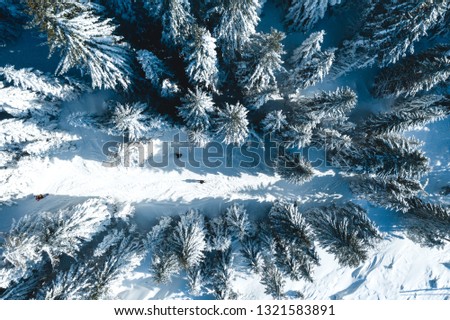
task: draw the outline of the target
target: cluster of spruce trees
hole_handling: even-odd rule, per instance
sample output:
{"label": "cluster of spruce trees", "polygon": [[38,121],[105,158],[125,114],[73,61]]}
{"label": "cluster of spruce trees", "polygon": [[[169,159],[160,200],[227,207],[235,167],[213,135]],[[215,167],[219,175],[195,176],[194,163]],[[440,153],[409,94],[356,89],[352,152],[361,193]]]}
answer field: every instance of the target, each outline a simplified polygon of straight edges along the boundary
{"label": "cluster of spruce trees", "polygon": [[[276,161],[276,173],[291,183],[301,184],[311,180],[316,172],[309,160],[298,156],[298,151],[314,147],[325,150],[328,163],[346,175],[353,193],[373,203],[399,212],[409,237],[427,246],[442,246],[450,240],[450,209],[427,200],[422,180],[429,170],[429,161],[418,141],[405,134],[450,115],[449,79],[450,75],[449,2],[444,0],[289,0],[275,0],[285,11],[285,32],[307,32],[307,39],[289,54],[284,47],[286,35],[283,30],[256,31],[264,4],[259,0],[26,0],[22,1],[2,0],[0,4],[0,46],[8,47],[26,27],[45,35],[51,56],[60,54],[60,60],[52,75],[33,69],[0,64],[0,182],[6,185],[19,167],[32,157],[42,157],[74,148],[75,136],[58,128],[61,104],[92,90],[107,89],[116,90],[117,101],[107,102],[104,115],[72,114],[68,123],[117,135],[126,135],[132,142],[150,138],[173,125],[183,128],[194,145],[203,146],[213,139],[228,144],[242,145],[256,134],[271,134],[284,151]],[[367,239],[377,235],[360,209],[351,206],[341,209],[321,209],[314,218],[298,215],[296,207],[277,204],[269,216],[270,224],[256,224],[251,232],[242,225],[229,227],[228,217],[212,223],[195,212],[189,212],[175,220],[165,219],[154,241],[162,237],[161,246],[153,247],[152,271],[161,282],[182,271],[188,275],[194,291],[207,287],[219,297],[235,296],[227,280],[235,255],[229,248],[241,246],[242,255],[275,297],[282,297],[282,276],[309,279],[311,268],[318,263],[311,234],[343,263],[355,265],[366,257]],[[55,235],[55,244],[34,245],[54,238],[26,223],[16,225],[8,243],[12,249],[22,245],[34,254],[4,248],[6,278],[21,283],[2,293],[11,298],[20,289],[27,297],[68,292],[61,283],[72,284],[71,276],[92,288],[91,274],[99,275],[95,283],[106,283],[94,293],[78,292],[85,297],[102,297],[109,284],[120,276],[109,250],[115,250],[118,239],[128,239],[130,230],[117,228],[117,238],[104,236],[106,242],[88,254],[95,257],[92,264],[61,271],[61,275],[43,270],[57,270],[62,259],[73,259],[81,242],[98,240],[87,229],[67,243]],[[357,106],[357,95],[351,88],[337,87],[330,91],[311,92],[312,86],[370,66],[377,72],[370,94],[390,107],[386,112],[372,115],[356,123],[349,120],[351,113]],[[335,48],[322,48],[327,33],[321,30],[311,31],[329,10],[336,15],[351,16],[344,27],[345,39]],[[41,215],[38,226],[53,224],[59,218],[58,227],[76,228],[63,210],[57,217]],[[10,190],[0,196],[0,203],[11,203],[20,191]],[[123,252],[140,258],[133,239],[119,244],[135,249]],[[26,291],[34,281],[47,284],[41,293]],[[30,228],[29,233],[38,232],[35,239],[23,239],[21,228]],[[192,241],[198,245],[194,255],[183,246]],[[214,284],[197,285],[202,277]],[[28,257],[33,257],[33,267],[19,267],[28,264]],[[123,224],[119,220],[110,218],[111,223]],[[175,232],[165,239],[167,229]],[[71,70],[80,70],[78,78]]]}
{"label": "cluster of spruce trees", "polygon": [[234,203],[222,213],[210,217],[195,210],[190,210],[174,217],[163,216],[147,233],[139,232],[132,222],[133,207],[92,199],[81,204],[54,212],[41,212],[25,216],[14,224],[4,236],[5,241],[0,258],[0,299],[97,299],[112,298],[112,289],[123,281],[138,267],[151,278],[153,285],[165,284],[176,279],[185,281],[189,294],[193,296],[212,296],[218,299],[236,299],[240,294],[232,287],[237,273],[255,274],[264,286],[267,294],[279,299],[289,296],[284,288],[286,279],[312,281],[314,269],[321,262],[315,248],[319,245],[335,256],[337,261],[343,266],[357,267],[368,258],[368,252],[381,236],[362,208],[352,203],[314,208],[303,212],[295,203],[275,202],[267,213],[258,220],[251,219],[242,205]]}

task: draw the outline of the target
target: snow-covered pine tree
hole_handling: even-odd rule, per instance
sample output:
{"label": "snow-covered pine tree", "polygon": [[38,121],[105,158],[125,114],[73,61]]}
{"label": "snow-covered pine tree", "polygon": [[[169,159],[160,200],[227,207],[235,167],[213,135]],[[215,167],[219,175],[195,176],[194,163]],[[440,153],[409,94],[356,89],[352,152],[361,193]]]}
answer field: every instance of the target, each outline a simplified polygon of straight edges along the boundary
{"label": "snow-covered pine tree", "polygon": [[[281,146],[285,148],[298,148],[298,149],[306,147],[310,145],[312,141],[314,130],[317,126],[319,122],[319,119],[314,120],[308,117],[303,115],[297,118],[293,118],[291,114],[289,117],[290,122],[295,119],[297,123],[289,125],[285,131],[281,135]],[[283,160],[281,156],[281,160]]]}
{"label": "snow-covered pine tree", "polygon": [[63,254],[74,258],[82,246],[92,239],[95,235],[104,230],[114,216],[120,214],[121,210],[116,215],[110,204],[102,200],[90,199],[81,204],[62,209],[55,213],[49,212],[42,212],[32,215],[26,215],[14,224],[4,237],[3,251],[1,257],[2,263],[6,270],[15,269],[14,273],[7,274],[13,277],[5,281],[18,283],[21,278],[27,278],[33,272],[42,268],[42,262],[48,259],[53,267],[59,264],[59,259]]}
{"label": "snow-covered pine tree", "polygon": [[282,133],[284,132],[288,125],[287,118],[283,111],[284,110],[276,110],[268,113],[262,121],[261,124],[262,130],[266,133],[271,134],[277,136]]}
{"label": "snow-covered pine tree", "polygon": [[336,61],[333,74],[338,75],[346,73],[356,69],[371,66],[376,63],[383,67],[395,63],[408,53],[413,53],[414,47],[414,43],[426,36],[428,31],[443,23],[448,7],[448,1],[419,0],[421,1],[397,0],[383,0],[373,2],[367,7],[365,15],[365,22],[356,36],[351,40],[344,41],[342,49],[338,50],[336,54]]}
{"label": "snow-covered pine tree", "polygon": [[291,95],[288,102],[289,110],[287,114],[287,119],[288,127],[282,132],[281,143],[286,147],[302,148],[308,146],[313,142],[319,146],[321,141],[313,140],[314,136],[319,130],[329,128],[334,129],[335,127],[342,128],[347,128],[348,124],[346,123],[347,117],[351,110],[356,106],[357,100],[356,93],[349,88],[345,87],[330,92],[326,91],[322,91],[312,96],[302,96],[298,90],[296,94]]}
{"label": "snow-covered pine tree", "polygon": [[242,242],[241,254],[245,262],[245,263],[249,270],[257,274],[261,272],[264,264],[263,255],[261,251],[261,248],[256,238],[245,237]]}
{"label": "snow-covered pine tree", "polygon": [[50,101],[46,101],[46,99],[37,93],[12,86],[6,86],[0,81],[0,111],[3,111],[14,117],[21,118],[27,118],[31,116],[35,116],[35,119],[39,122],[48,122],[48,117],[58,113],[57,103]]}
{"label": "snow-covered pine tree", "polygon": [[397,100],[390,112],[373,115],[363,123],[360,127],[363,131],[370,135],[379,135],[384,134],[399,133],[423,128],[426,124],[441,120],[450,115],[450,96],[430,95]]}
{"label": "snow-covered pine tree", "polygon": [[173,248],[171,244],[171,238],[174,231],[173,220],[169,217],[163,217],[156,226],[154,226],[147,236],[147,247],[150,253],[151,261],[150,270],[153,280],[157,283],[165,283],[170,282],[173,275],[178,272],[180,268],[177,257],[173,251]]}
{"label": "snow-covered pine tree", "polygon": [[[89,299],[112,299],[110,289],[114,284],[119,283],[129,275],[141,262],[145,254],[144,246],[138,235],[134,231],[132,227],[130,230],[114,230],[107,234],[95,250],[93,255],[97,261],[92,269],[92,275],[91,285],[89,289]],[[131,226],[127,225],[127,229]]]}
{"label": "snow-covered pine tree", "polygon": [[428,203],[418,198],[413,198],[408,200],[410,208],[405,215],[407,220],[406,225],[408,236],[414,241],[419,243],[424,246],[431,247],[442,247],[449,243],[450,243],[450,207],[438,204]]}
{"label": "snow-covered pine tree", "polygon": [[264,265],[261,275],[261,282],[265,287],[265,293],[272,296],[274,299],[279,300],[284,299],[285,295],[284,289],[286,282],[283,277],[283,274],[280,269],[278,269],[276,265],[267,261]]}
{"label": "snow-covered pine tree", "polygon": [[4,247],[3,258],[16,267],[23,268],[32,260],[38,261],[43,253],[46,253],[53,263],[57,263],[60,255],[64,253],[65,255],[72,256],[78,251],[82,244],[92,239],[95,234],[105,229],[113,216],[111,208],[105,201],[94,199],[90,199],[83,203],[75,206],[60,210],[55,213],[47,212],[41,212],[36,215],[26,215],[12,226],[6,237],[6,241]]}
{"label": "snow-covered pine tree", "polygon": [[15,117],[24,118],[34,117],[37,123],[42,124],[48,124],[49,118],[57,115],[59,111],[59,105],[61,101],[71,100],[77,97],[81,91],[88,89],[83,84],[70,78],[61,79],[30,68],[16,69],[12,66],[8,65],[4,67],[0,67],[0,111],[4,111]]}
{"label": "snow-covered pine tree", "polygon": [[44,286],[40,288],[36,296],[37,300],[75,300],[88,299],[88,293],[91,285],[90,280],[91,275],[90,270],[80,263],[71,265],[70,270],[59,270],[53,280],[45,284]]}
{"label": "snow-covered pine tree", "polygon": [[215,218],[207,220],[207,232],[206,236],[207,246],[207,251],[213,252],[216,251],[225,251],[229,249],[232,245],[232,236],[226,221],[226,217],[220,216]]}
{"label": "snow-covered pine tree", "polygon": [[99,243],[91,244],[95,247],[87,249],[88,253],[80,253],[77,258],[77,262],[73,263],[69,269],[62,268],[58,270],[52,280],[45,283],[39,291],[37,299],[55,300],[78,299],[108,299],[115,298],[111,289],[114,285],[119,283],[132,272],[135,267],[139,265],[144,255],[144,246],[138,235],[134,231],[134,226],[130,226],[125,220],[118,219],[114,225],[115,230],[110,230]]}
{"label": "snow-covered pine tree", "polygon": [[307,247],[314,246],[309,228],[303,214],[298,210],[298,206],[296,204],[281,202],[278,201],[273,203],[272,207],[269,213],[269,219],[273,230],[282,237],[288,240],[301,243],[303,246]]}
{"label": "snow-covered pine tree", "polygon": [[192,85],[216,92],[217,91],[218,77],[219,70],[218,69],[218,63],[216,49],[216,40],[212,37],[210,33],[206,28],[196,25],[192,29],[191,41],[188,41],[183,51],[184,53],[187,66],[186,71]]}
{"label": "snow-covered pine tree", "polygon": [[203,286],[203,280],[204,282],[202,270],[200,267],[196,267],[187,271],[187,276],[189,291],[189,293],[195,296],[199,296],[201,292],[201,290]]}
{"label": "snow-covered pine tree", "polygon": [[440,21],[442,22],[436,26],[430,33],[431,37],[434,38],[438,37],[442,37],[442,39],[448,39],[450,34],[450,29],[449,31],[448,25],[450,25],[450,13],[449,15],[447,10],[447,14],[446,14],[444,19]]}
{"label": "snow-covered pine tree", "polygon": [[44,126],[32,120],[20,119],[6,119],[0,121],[0,150],[7,152],[12,157],[14,161],[9,161],[10,164],[14,164],[22,158],[27,156],[36,157],[43,157],[53,153],[70,150],[74,148],[73,143],[80,137],[71,135],[57,129],[54,123],[47,124]]}
{"label": "snow-covered pine tree", "polygon": [[185,43],[190,35],[192,27],[195,20],[190,12],[190,5],[189,0],[161,0],[152,2],[156,2],[156,8],[159,6],[158,10],[161,15],[163,29],[162,36],[162,41],[169,46],[177,46]]}
{"label": "snow-covered pine tree", "polygon": [[326,248],[328,252],[334,254],[341,265],[352,267],[357,267],[367,259],[367,251],[364,245],[364,239],[358,238],[358,232],[352,229],[348,218],[338,219],[336,215],[331,216],[326,216],[323,223],[319,232],[321,239],[322,245]]}
{"label": "snow-covered pine tree", "polygon": [[297,154],[285,154],[279,156],[276,160],[276,166],[275,170],[281,177],[291,183],[300,185],[304,183],[309,182],[314,176],[314,170],[310,162],[309,162]]}
{"label": "snow-covered pine tree", "polygon": [[217,133],[222,139],[223,142],[227,144],[235,144],[240,145],[244,143],[247,138],[249,133],[247,115],[248,111],[243,105],[238,102],[236,105],[226,103],[224,108],[218,109],[218,117],[216,121]]}
{"label": "snow-covered pine tree", "polygon": [[373,203],[389,209],[406,212],[411,208],[410,200],[418,196],[424,190],[419,181],[398,177],[388,178],[388,179],[370,176],[371,175],[356,175],[348,178],[351,191],[358,197],[365,199]]}
{"label": "snow-covered pine tree", "polygon": [[211,96],[197,87],[196,87],[195,91],[188,90],[188,94],[182,99],[183,105],[178,108],[179,114],[185,122],[188,129],[192,131],[200,131],[205,132],[210,129],[211,124],[211,120],[210,118],[213,112],[214,112],[215,106]]}
{"label": "snow-covered pine tree", "polygon": [[327,10],[329,6],[333,6],[341,3],[343,0],[292,0],[287,14],[286,19],[292,30],[298,30],[307,31],[311,29],[318,21],[324,17]]}
{"label": "snow-covered pine tree", "polygon": [[352,146],[353,142],[351,136],[350,138],[351,131],[346,128],[341,122],[338,126],[334,126],[338,129],[322,128],[317,128],[312,136],[311,145],[324,150],[326,153],[326,161],[332,165],[338,167],[346,167],[347,164],[344,158],[339,155],[344,154],[351,154],[353,150],[353,152],[358,152]]}
{"label": "snow-covered pine tree", "polygon": [[227,226],[230,230],[238,239],[242,241],[246,236],[249,236],[252,231],[252,226],[251,226],[247,212],[243,205],[237,204],[239,203],[235,203],[226,209],[225,215],[225,219]]}
{"label": "snow-covered pine tree", "polygon": [[151,274],[153,279],[156,283],[160,283],[164,284],[170,282],[173,275],[179,272],[180,267],[176,256],[171,254],[167,255],[161,255],[155,254],[152,258],[150,269]]}
{"label": "snow-covered pine tree", "polygon": [[226,251],[218,251],[215,253],[210,265],[211,272],[210,281],[213,293],[217,299],[222,300],[229,300],[236,299],[237,295],[234,291],[232,285],[232,281],[234,276],[233,263],[233,257],[232,252],[230,247]]}
{"label": "snow-covered pine tree", "polygon": [[429,171],[428,159],[422,151],[417,149],[420,144],[417,140],[409,139],[399,135],[380,135],[361,139],[358,146],[355,147],[360,150],[360,156],[358,156],[350,169],[360,173],[374,174],[382,178],[393,177],[401,177],[407,179],[416,179],[421,177]]}
{"label": "snow-covered pine tree", "polygon": [[220,20],[214,30],[214,35],[216,38],[221,49],[223,58],[227,63],[234,61],[237,53],[242,51],[244,45],[256,31],[256,26],[260,20],[258,14],[261,7],[260,0],[227,0],[218,2],[215,11],[220,12]]}
{"label": "snow-covered pine tree", "polygon": [[282,55],[285,53],[282,41],[285,37],[284,33],[272,28],[270,33],[256,33],[250,37],[249,41],[245,45],[242,54],[243,60],[238,65],[237,76],[239,84],[243,91],[244,95],[249,102],[252,108],[256,109],[262,106],[269,99],[275,97],[278,93],[278,89],[277,74],[285,70],[282,65],[283,64]]}
{"label": "snow-covered pine tree", "polygon": [[[2,300],[30,300],[35,298],[39,291],[42,285],[48,278],[52,271],[48,263],[42,263],[38,268],[31,270],[25,276],[21,277],[7,277],[0,282],[0,298]],[[11,278],[15,279],[14,282],[9,283],[5,286],[1,285],[1,283],[5,283],[5,281],[9,281]],[[2,276],[1,271],[4,271],[6,269],[0,269],[0,272]],[[1,288],[4,287],[4,290]]]}
{"label": "snow-covered pine tree", "polygon": [[327,207],[314,208],[307,213],[308,220],[313,226],[319,242],[330,253],[334,254],[341,265],[355,267],[367,259],[367,253],[368,249],[372,248],[376,240],[380,238],[379,232],[373,223],[368,217],[366,211],[358,205],[349,202],[339,206],[335,204]]}
{"label": "snow-covered pine tree", "polygon": [[260,246],[264,262],[268,261],[275,262],[278,251],[278,244],[275,233],[275,237],[272,228],[266,218],[266,221],[258,221],[257,228],[258,226],[257,242]]}
{"label": "snow-covered pine tree", "polygon": [[142,68],[145,74],[146,79],[148,79],[154,88],[161,91],[162,85],[163,80],[172,78],[174,76],[168,70],[164,64],[155,54],[150,51],[146,50],[138,50],[137,53],[137,59],[141,65]]}
{"label": "snow-covered pine tree", "polygon": [[[275,263],[280,268],[292,279],[297,281],[303,278],[309,281],[312,281],[311,273],[314,265],[318,264],[318,257],[316,253],[311,231],[303,215],[299,212],[298,207],[294,204],[275,202],[269,214],[269,220],[270,222],[269,229],[271,241],[265,241],[266,245],[273,241],[274,245],[273,252],[275,256]],[[266,260],[271,257],[266,256]]]}
{"label": "snow-covered pine tree", "polygon": [[144,111],[147,107],[147,105],[143,103],[138,102],[133,104],[126,104],[124,105],[119,103],[117,104],[112,116],[111,121],[113,128],[122,134],[126,134],[128,138],[132,141],[136,141],[145,136],[147,131],[150,129],[147,123],[149,119],[144,113]]}
{"label": "snow-covered pine tree", "polygon": [[[163,134],[163,131],[171,127],[166,118],[157,113],[147,110],[147,104],[140,102],[124,104],[112,101],[106,101],[105,106],[107,111],[103,114],[89,114],[85,112],[78,112],[70,114],[67,120],[69,124],[75,127],[81,127],[100,131],[110,135],[125,135],[133,143],[138,140],[144,138],[151,139]],[[126,148],[126,145],[121,145],[121,147]]]}
{"label": "snow-covered pine tree", "polygon": [[180,220],[175,227],[173,231],[173,235],[171,239],[171,243],[173,247],[173,251],[178,258],[180,265],[187,270],[188,270],[196,266],[202,262],[204,258],[204,251],[206,248],[204,221],[204,217],[194,210],[190,210],[180,216]]}
{"label": "snow-covered pine tree", "polygon": [[290,59],[290,62],[294,69],[290,72],[288,81],[290,86],[297,89],[303,89],[322,81],[329,72],[334,60],[334,53],[335,49],[331,49],[324,51],[321,50],[321,46],[325,33],[324,31],[319,31],[311,34],[298,48],[294,50],[293,54]]}
{"label": "snow-covered pine tree", "polygon": [[345,119],[350,112],[357,104],[357,96],[354,91],[347,87],[342,87],[332,91],[322,91],[310,97],[304,96],[298,92],[290,97],[290,101],[293,105],[293,121],[289,121],[292,123],[296,118],[304,118],[305,114],[313,120],[315,121],[324,119],[327,120],[332,120]]}
{"label": "snow-covered pine tree", "polygon": [[194,145],[195,145],[202,148],[206,146],[211,140],[211,138],[209,134],[201,130],[189,130],[188,133],[188,141]]}
{"label": "snow-covered pine tree", "polygon": [[421,91],[428,91],[440,83],[445,83],[450,77],[450,43],[443,45],[439,45],[417,55],[407,57],[403,59],[398,63],[392,66],[382,69],[375,79],[374,90],[375,96],[380,97],[414,96]]}
{"label": "snow-covered pine tree", "polygon": [[112,24],[110,19],[103,20],[94,12],[91,3],[60,0],[26,0],[29,11],[33,16],[33,24],[46,33],[51,55],[59,49],[63,55],[57,69],[57,74],[64,74],[74,67],[79,68],[82,72],[86,72],[91,76],[93,88],[113,89],[119,86],[125,89],[130,88],[130,83],[133,74],[131,66],[130,53],[126,44],[122,42],[122,38],[114,34],[116,27]]}
{"label": "snow-covered pine tree", "polygon": [[[20,89],[24,91],[28,90],[37,94],[41,94],[44,99],[57,100],[67,101],[76,98],[81,90],[87,90],[81,83],[78,83],[74,80],[69,78],[63,79],[57,78],[51,75],[45,74],[38,70],[34,70],[30,68],[15,69],[15,66],[8,65],[4,67],[0,67],[0,76],[4,77],[4,82],[11,85],[10,89],[11,91],[11,87],[17,88],[14,92],[18,92]],[[2,88],[1,90],[8,90]]]}

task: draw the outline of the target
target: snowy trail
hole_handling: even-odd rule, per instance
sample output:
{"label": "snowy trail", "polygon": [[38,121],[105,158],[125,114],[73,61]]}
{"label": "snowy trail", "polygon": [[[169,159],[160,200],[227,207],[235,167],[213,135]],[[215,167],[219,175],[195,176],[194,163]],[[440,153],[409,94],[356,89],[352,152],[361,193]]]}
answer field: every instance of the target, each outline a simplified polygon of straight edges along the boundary
{"label": "snowy trail", "polygon": [[[318,201],[328,198],[335,199],[341,196],[332,193],[328,195],[326,188],[321,188],[321,192],[317,192],[316,187],[333,177],[334,173],[330,171],[323,173],[319,172],[313,183],[298,186],[287,183],[274,174],[264,173],[253,174],[228,172],[228,175],[220,172],[213,173],[202,170],[195,171],[187,168],[167,168],[131,167],[127,168],[122,166],[112,168],[103,166],[101,162],[93,160],[88,160],[76,156],[69,160],[56,158],[48,159],[32,159],[24,161],[18,170],[13,172],[13,178],[14,184],[7,187],[15,187],[22,196],[33,194],[44,194],[77,197],[109,197],[119,201],[141,202],[146,201],[173,201],[187,203],[195,199],[216,198],[231,200],[244,200],[271,201],[281,197],[292,199],[304,198],[304,201]],[[205,180],[205,184],[200,184],[198,180]]]}
{"label": "snowy trail", "polygon": [[[71,161],[57,159],[49,160],[32,160],[20,168],[17,174],[18,180],[14,183],[21,186],[21,193],[25,195],[30,194],[47,193],[51,195],[110,197],[120,201],[142,202],[147,200],[166,201],[166,200],[188,202],[194,199],[208,198],[249,199],[262,199],[262,195],[253,195],[243,190],[254,190],[258,188],[264,188],[279,181],[277,177],[264,174],[253,175],[243,174],[239,176],[227,176],[220,174],[201,174],[185,169],[174,171],[167,171],[158,169],[140,168],[108,168],[96,161],[86,160],[76,157]],[[206,184],[200,184],[197,180],[205,180]],[[19,177],[25,177],[23,181]]]}

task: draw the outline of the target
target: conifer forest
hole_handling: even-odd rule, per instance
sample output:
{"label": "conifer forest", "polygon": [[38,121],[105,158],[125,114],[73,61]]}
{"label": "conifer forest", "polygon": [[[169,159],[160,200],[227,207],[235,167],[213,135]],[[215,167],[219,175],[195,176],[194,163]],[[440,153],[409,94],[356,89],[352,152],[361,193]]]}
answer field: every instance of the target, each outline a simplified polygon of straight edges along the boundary
{"label": "conifer forest", "polygon": [[318,299],[450,299],[450,2],[446,0],[0,0],[0,300],[187,299]]}

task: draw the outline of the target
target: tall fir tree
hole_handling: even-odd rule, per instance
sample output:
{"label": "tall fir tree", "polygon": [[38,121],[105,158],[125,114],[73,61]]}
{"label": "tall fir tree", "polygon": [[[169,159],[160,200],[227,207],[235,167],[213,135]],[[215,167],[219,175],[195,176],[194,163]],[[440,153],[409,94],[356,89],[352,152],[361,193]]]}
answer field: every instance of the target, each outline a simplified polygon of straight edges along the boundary
{"label": "tall fir tree", "polygon": [[173,252],[173,248],[171,244],[171,238],[174,230],[173,227],[173,220],[169,217],[162,217],[158,224],[153,227],[147,236],[147,248],[151,257],[150,272],[153,280],[157,283],[166,283],[171,281],[172,276],[178,272],[180,268],[176,254]]}
{"label": "tall fir tree", "polygon": [[217,3],[216,11],[220,13],[220,20],[214,30],[214,34],[218,42],[223,57],[226,62],[231,62],[236,58],[236,54],[242,51],[244,45],[256,31],[256,27],[260,20],[259,15],[259,11],[261,8],[260,0],[227,0]]}
{"label": "tall fir tree", "polygon": [[422,91],[428,91],[440,84],[444,84],[450,77],[450,44],[437,46],[417,55],[407,57],[403,59],[398,63],[392,66],[382,69],[375,79],[374,90],[375,97],[386,97],[413,96]]}
{"label": "tall fir tree", "polygon": [[126,230],[115,230],[106,235],[94,251],[93,256],[96,261],[92,269],[91,280],[91,285],[88,292],[88,299],[111,299],[115,297],[111,292],[111,288],[120,283],[125,279],[129,277],[131,272],[140,265],[145,255],[145,248],[140,238],[133,228],[134,227],[126,224]]}
{"label": "tall fir tree", "polygon": [[359,128],[371,135],[399,133],[407,131],[422,129],[426,124],[441,120],[450,115],[450,97],[437,95],[427,95],[415,98],[400,99],[396,101],[391,111],[389,112],[373,115],[366,120]]}
{"label": "tall fir tree", "polygon": [[418,180],[406,179],[400,177],[384,178],[376,177],[362,174],[364,175],[356,175],[348,178],[351,191],[358,197],[365,199],[375,204],[386,208],[404,212],[408,211],[411,207],[410,200],[416,197],[425,190]]}
{"label": "tall fir tree", "polygon": [[239,240],[243,240],[246,237],[250,236],[252,229],[247,212],[243,205],[242,205],[236,203],[227,208],[225,215],[225,219],[227,226],[230,230],[230,232],[234,234]]}
{"label": "tall fir tree", "polygon": [[232,284],[235,272],[233,268],[233,257],[232,252],[230,247],[229,249],[222,251],[218,251],[215,253],[211,262],[211,275],[210,279],[212,290],[216,298],[220,300],[232,300],[237,298],[237,294],[234,292]]}
{"label": "tall fir tree", "polygon": [[377,229],[373,223],[368,217],[366,211],[359,206],[351,202],[341,205],[334,205],[327,207],[315,208],[308,212],[307,217],[313,226],[316,235],[320,244],[330,253],[334,254],[341,265],[355,267],[365,261],[368,257],[368,250],[373,248],[375,241],[381,238]]}
{"label": "tall fir tree", "polygon": [[116,27],[110,19],[101,19],[94,11],[89,3],[59,0],[54,1],[44,0],[26,0],[30,12],[33,16],[33,24],[46,33],[51,54],[60,49],[62,57],[57,69],[57,74],[64,74],[75,67],[91,76],[93,88],[112,89],[119,87],[129,90],[133,74],[131,63],[131,56],[127,44],[123,42],[121,37],[114,34]]}
{"label": "tall fir tree", "polygon": [[234,105],[226,103],[224,108],[219,109],[218,113],[218,117],[216,121],[217,130],[217,134],[221,137],[223,142],[227,144],[235,144],[240,145],[244,143],[247,138],[249,134],[247,115],[248,111],[242,104],[238,103]]}
{"label": "tall fir tree", "polygon": [[293,117],[299,119],[304,118],[305,113],[312,121],[327,119],[334,119],[345,118],[357,104],[357,96],[354,91],[347,87],[342,87],[332,91],[322,91],[311,96],[303,96],[298,92],[290,97],[290,102],[293,103]]}
{"label": "tall fir tree", "polygon": [[414,51],[414,43],[426,36],[428,31],[441,24],[445,18],[448,7],[447,1],[422,0],[418,1],[400,0],[383,0],[373,2],[367,8],[365,14],[366,18],[364,23],[357,35],[351,40],[344,41],[343,48],[337,51],[336,61],[333,73],[336,75],[344,74],[353,70],[370,66],[376,63],[383,67],[397,62],[405,55]]}
{"label": "tall fir tree", "polygon": [[187,270],[191,269],[201,263],[204,258],[204,251],[206,247],[205,236],[204,217],[194,210],[190,210],[180,216],[180,220],[175,227],[171,242],[173,246],[173,250],[177,257],[181,266]]}
{"label": "tall fir tree", "polygon": [[399,135],[392,134],[390,135],[382,135],[364,138],[354,147],[359,150],[358,153],[355,153],[356,157],[350,160],[351,166],[350,170],[360,173],[373,174],[383,178],[392,177],[401,177],[407,179],[416,179],[420,178],[429,171],[429,160],[422,151],[417,148],[421,143],[413,139],[408,139]]}
{"label": "tall fir tree", "polygon": [[328,7],[340,4],[343,0],[292,0],[286,17],[287,23],[290,25],[291,29],[296,31],[298,30],[307,31],[311,29],[316,23],[324,17]]}
{"label": "tall fir tree", "polygon": [[311,163],[297,154],[286,154],[279,157],[276,161],[276,172],[284,179],[291,183],[300,185],[312,180],[314,176],[314,171]]}
{"label": "tall fir tree", "polygon": [[450,209],[448,205],[447,206],[439,204],[429,203],[419,198],[413,198],[408,200],[410,208],[405,214],[407,233],[412,240],[419,243],[424,246],[429,247],[436,247],[441,248],[450,243]]}
{"label": "tall fir tree", "polygon": [[244,259],[245,264],[248,269],[254,273],[258,274],[262,271],[264,263],[263,255],[261,251],[261,247],[257,239],[258,238],[251,238],[247,237],[243,239],[242,245],[241,254]]}
{"label": "tall fir tree", "polygon": [[178,108],[180,116],[182,117],[185,122],[188,129],[192,131],[198,131],[205,132],[210,129],[211,123],[211,116],[215,109],[215,106],[211,96],[206,93],[198,88],[194,91],[188,90],[188,94],[182,99],[183,105]]}
{"label": "tall fir tree", "polygon": [[187,46],[184,50],[185,58],[187,65],[186,72],[189,77],[191,84],[195,86],[201,87],[207,90],[217,91],[218,79],[218,63],[216,49],[216,41],[207,29],[196,25],[193,27],[192,34],[192,40],[188,42]]}
{"label": "tall fir tree", "polygon": [[269,262],[264,265],[262,272],[261,282],[265,287],[265,293],[271,295],[275,299],[280,300],[284,298],[285,296],[284,288],[286,283],[284,279],[283,274],[279,268],[275,265]]}
{"label": "tall fir tree", "polygon": [[83,245],[92,240],[95,235],[105,230],[115,216],[126,215],[127,208],[118,209],[116,214],[112,205],[103,200],[91,199],[81,204],[61,209],[56,212],[42,212],[32,215],[26,215],[14,224],[6,235],[0,262],[5,265],[5,270],[15,269],[15,273],[8,273],[14,278],[6,279],[6,282],[16,281],[21,278],[27,278],[33,272],[43,267],[43,262],[47,261],[54,267],[59,264],[61,256],[75,257]]}
{"label": "tall fir tree", "polygon": [[0,74],[4,79],[5,82],[15,87],[24,90],[28,90],[40,94],[48,100],[55,100],[68,101],[77,98],[81,90],[87,90],[84,85],[70,78],[60,78],[29,68],[16,69],[14,66],[8,65],[0,68]]}
{"label": "tall fir tree", "polygon": [[242,53],[243,59],[238,65],[237,75],[239,84],[246,98],[250,103],[251,107],[256,109],[263,105],[269,97],[278,93],[277,73],[284,71],[282,56],[285,53],[282,41],[285,37],[285,33],[272,29],[270,33],[266,34],[262,33],[257,33],[252,36],[245,46],[245,51]]}
{"label": "tall fir tree", "polygon": [[172,73],[168,71],[168,70],[164,64],[153,52],[146,50],[139,50],[137,53],[137,59],[141,65],[142,68],[145,74],[146,79],[148,79],[154,88],[160,91],[162,90],[162,84],[165,79],[170,79],[173,77]]}
{"label": "tall fir tree", "polygon": [[159,2],[161,7],[160,9],[163,29],[162,36],[162,41],[169,46],[175,46],[184,45],[190,35],[192,26],[195,20],[190,12],[190,5],[189,0],[160,0]]}
{"label": "tall fir tree", "polygon": [[283,111],[284,110],[275,110],[277,111],[272,111],[267,114],[261,123],[262,127],[262,130],[266,133],[272,134],[276,135],[281,133],[286,129],[288,125],[287,118]]}
{"label": "tall fir tree", "polygon": [[303,213],[300,213],[296,204],[292,204],[280,202],[275,202],[272,207],[269,213],[269,219],[270,223],[269,230],[269,238],[272,238],[274,259],[275,264],[289,276],[293,280],[299,281],[302,278],[312,282],[312,272],[313,266],[318,264],[318,258],[309,225],[305,219]]}
{"label": "tall fir tree", "polygon": [[112,116],[111,121],[112,126],[113,125],[114,129],[121,133],[126,135],[132,141],[136,141],[145,136],[149,128],[148,122],[149,118],[147,116],[144,111],[147,107],[147,105],[143,103],[137,103],[133,104],[117,104]]}
{"label": "tall fir tree", "polygon": [[324,79],[324,78],[329,72],[334,60],[334,53],[335,49],[331,49],[324,51],[321,50],[321,46],[325,33],[324,31],[319,31],[311,34],[299,47],[295,49],[290,59],[293,69],[289,76],[289,85],[296,89],[303,89],[307,87],[312,86]]}

